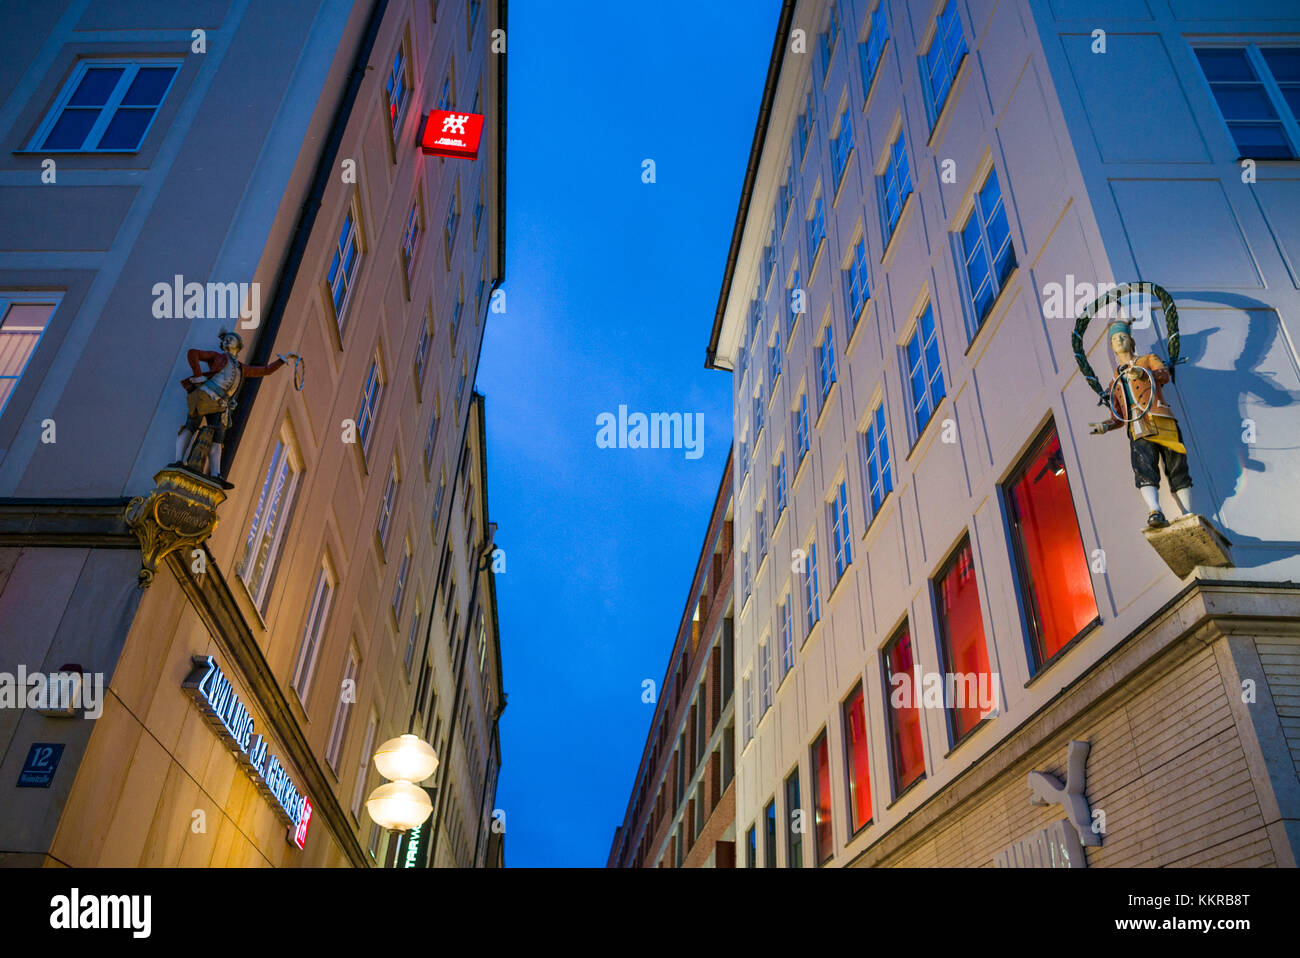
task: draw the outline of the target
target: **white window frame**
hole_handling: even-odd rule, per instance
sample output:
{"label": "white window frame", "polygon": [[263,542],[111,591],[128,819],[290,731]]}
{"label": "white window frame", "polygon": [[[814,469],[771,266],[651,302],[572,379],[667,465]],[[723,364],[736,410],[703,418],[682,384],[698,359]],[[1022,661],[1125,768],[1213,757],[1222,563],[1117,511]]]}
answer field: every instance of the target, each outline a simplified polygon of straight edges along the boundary
{"label": "white window frame", "polygon": [[[237,574],[259,611],[264,611],[285,540],[285,533],[291,520],[297,492],[303,472],[303,465],[287,423],[282,426],[270,460],[259,497],[244,545],[244,552]],[[274,517],[278,519],[268,550],[267,562],[260,579],[255,582],[250,579],[253,563],[267,534],[267,524],[274,518],[264,510],[268,502],[275,503]]]}
{"label": "white window frame", "polygon": [[[119,154],[138,153],[147,140],[159,113],[178,77],[183,64],[183,60],[167,58],[88,58],[80,61],[66,82],[26,148],[31,152],[69,154],[90,153]],[[123,67],[124,71],[104,105],[99,107],[100,115],[87,133],[83,143],[99,143],[116,113],[121,102],[141,68],[171,67],[174,72],[140,138],[139,144],[133,149],[104,149],[79,147],[75,149],[45,147],[41,145],[52,131],[87,72],[91,69]]]}
{"label": "white window frame", "polygon": [[335,588],[335,580],[328,562],[321,562],[305,620],[294,670],[290,683],[305,711],[306,709],[316,665],[328,620]]}
{"label": "white window frame", "polygon": [[[21,336],[36,333],[35,338],[23,359],[16,372],[0,374],[0,384],[8,380],[13,384],[0,399],[0,417],[4,413],[51,324],[61,302],[63,292],[48,293],[44,292],[0,291],[0,344],[9,336]],[[38,332],[32,327],[10,327],[8,333],[2,324],[11,307],[16,305],[37,305],[51,307],[43,325]]]}
{"label": "white window frame", "polygon": [[331,770],[337,774],[349,725],[352,708],[355,698],[355,694],[348,695],[342,694],[349,680],[355,689],[358,671],[358,661],[354,650],[349,649],[339,696],[331,723],[325,754],[326,761]]}

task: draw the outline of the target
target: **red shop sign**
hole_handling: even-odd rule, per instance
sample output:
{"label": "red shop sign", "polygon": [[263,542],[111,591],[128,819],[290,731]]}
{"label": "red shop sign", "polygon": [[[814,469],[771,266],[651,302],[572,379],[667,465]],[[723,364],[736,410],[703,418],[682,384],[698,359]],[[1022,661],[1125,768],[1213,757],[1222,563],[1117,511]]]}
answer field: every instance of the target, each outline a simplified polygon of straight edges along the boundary
{"label": "red shop sign", "polygon": [[429,155],[477,159],[484,115],[451,111],[434,110],[429,115],[420,140],[420,148],[424,154]]}

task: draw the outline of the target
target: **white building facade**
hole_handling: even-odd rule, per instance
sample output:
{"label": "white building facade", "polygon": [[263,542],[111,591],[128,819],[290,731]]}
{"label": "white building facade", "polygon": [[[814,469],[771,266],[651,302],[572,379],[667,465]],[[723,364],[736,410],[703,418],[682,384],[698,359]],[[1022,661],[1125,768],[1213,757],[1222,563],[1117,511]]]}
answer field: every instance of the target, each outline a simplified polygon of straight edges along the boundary
{"label": "white building facade", "polygon": [[[734,372],[738,833],[756,826],[758,861],[782,866],[1016,864],[1019,849],[1050,833],[1062,853],[1047,860],[1073,865],[1295,865],[1300,843],[1300,624],[1300,509],[1291,490],[1300,459],[1300,368],[1295,349],[1300,298],[1300,12],[1287,3],[1127,0],[1082,5],[1052,0],[800,0],[784,5],[709,350],[709,365]],[[1069,341],[1078,315],[1102,284],[1142,280],[1165,287],[1177,302],[1182,350],[1166,395],[1180,423],[1192,480],[1191,507],[1231,540],[1234,566],[1175,574],[1143,537],[1146,514],[1123,434],[1089,435],[1089,424],[1108,415],[1080,373]],[[1029,772],[1044,771],[1079,789],[1066,764],[1070,741],[1088,742],[1084,810],[1030,803]],[[1165,313],[1156,308],[1132,330],[1139,352],[1171,359]],[[1104,386],[1114,369],[1105,318],[1088,326],[1083,345]],[[1182,514],[1162,473],[1160,507],[1170,519]]]}

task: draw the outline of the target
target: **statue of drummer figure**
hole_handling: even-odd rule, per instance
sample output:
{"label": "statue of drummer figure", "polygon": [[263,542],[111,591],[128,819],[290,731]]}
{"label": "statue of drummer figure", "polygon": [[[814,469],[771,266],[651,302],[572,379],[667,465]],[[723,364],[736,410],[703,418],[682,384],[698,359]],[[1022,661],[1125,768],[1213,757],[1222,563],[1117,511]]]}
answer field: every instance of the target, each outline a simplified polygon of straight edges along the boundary
{"label": "statue of drummer figure", "polygon": [[1117,362],[1116,373],[1107,390],[1112,414],[1108,420],[1091,424],[1090,434],[1101,434],[1125,426],[1130,440],[1131,462],[1137,487],[1148,509],[1147,526],[1157,528],[1169,525],[1159,505],[1160,468],[1162,463],[1171,490],[1184,515],[1191,514],[1190,491],[1192,484],[1179,425],[1163,396],[1162,387],[1172,379],[1165,363],[1154,354],[1134,355],[1135,346],[1129,321],[1115,321],[1109,327],[1109,341]]}

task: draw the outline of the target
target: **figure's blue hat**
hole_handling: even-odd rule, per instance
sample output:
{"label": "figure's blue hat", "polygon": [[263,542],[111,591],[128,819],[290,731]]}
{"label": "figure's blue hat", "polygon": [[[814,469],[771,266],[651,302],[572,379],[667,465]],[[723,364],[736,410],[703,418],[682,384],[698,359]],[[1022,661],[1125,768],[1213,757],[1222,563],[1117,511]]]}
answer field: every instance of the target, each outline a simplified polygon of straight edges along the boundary
{"label": "figure's blue hat", "polygon": [[1123,333],[1131,337],[1131,325],[1130,321],[1118,320],[1109,324],[1107,335],[1108,339],[1118,333]]}

